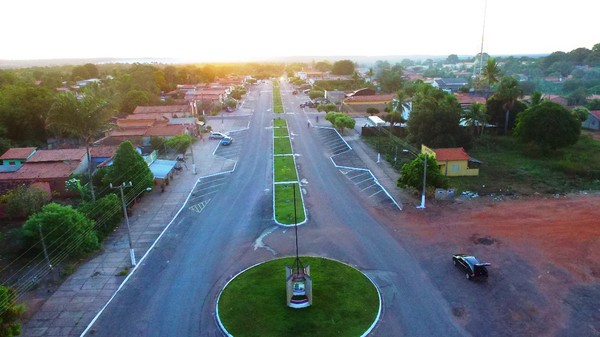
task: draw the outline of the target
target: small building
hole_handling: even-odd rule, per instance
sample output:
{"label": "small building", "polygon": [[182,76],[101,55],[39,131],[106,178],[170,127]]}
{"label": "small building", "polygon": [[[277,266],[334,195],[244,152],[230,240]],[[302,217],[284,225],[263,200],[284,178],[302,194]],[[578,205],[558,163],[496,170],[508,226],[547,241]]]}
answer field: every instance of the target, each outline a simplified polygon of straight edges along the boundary
{"label": "small building", "polygon": [[478,166],[480,162],[470,157],[462,147],[456,148],[446,148],[432,149],[422,144],[421,152],[435,158],[442,174],[446,176],[478,176],[479,172]]}
{"label": "small building", "polygon": [[592,110],[589,115],[587,119],[582,123],[582,127],[588,129],[598,131],[600,130],[600,110]]}
{"label": "small building", "polygon": [[366,114],[367,109],[371,107],[378,109],[381,113],[387,106],[396,96],[395,94],[387,94],[385,95],[376,95],[356,96],[352,96],[345,99],[342,104],[342,110],[343,112],[359,114]]}
{"label": "small building", "polygon": [[36,151],[36,147],[27,147],[23,148],[11,148],[4,153],[0,158],[1,162],[0,168],[0,172],[13,172],[18,170],[23,164],[26,160],[33,156]]}
{"label": "small building", "polygon": [[345,99],[346,95],[344,91],[334,90],[326,90],[324,93],[324,97],[332,103],[336,104],[340,104]]}
{"label": "small building", "polygon": [[440,89],[449,93],[453,93],[458,91],[464,87],[468,87],[469,83],[467,79],[463,78],[437,78],[433,80],[432,86]]}

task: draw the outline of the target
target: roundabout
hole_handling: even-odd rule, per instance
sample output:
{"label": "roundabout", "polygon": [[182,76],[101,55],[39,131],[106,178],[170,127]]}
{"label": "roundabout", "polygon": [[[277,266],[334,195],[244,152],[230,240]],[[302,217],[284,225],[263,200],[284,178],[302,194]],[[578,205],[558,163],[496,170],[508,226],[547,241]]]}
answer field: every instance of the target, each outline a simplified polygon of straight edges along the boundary
{"label": "roundabout", "polygon": [[251,267],[234,276],[226,285],[218,297],[216,310],[217,319],[222,330],[230,336],[242,337],[255,336],[364,336],[374,327],[381,312],[381,299],[378,289],[368,277],[358,270],[346,264],[334,260],[315,257],[301,257],[304,264],[310,266],[313,288],[313,303],[310,307],[299,309],[290,308],[286,304],[286,265],[292,265],[295,260],[294,256],[269,261]]}

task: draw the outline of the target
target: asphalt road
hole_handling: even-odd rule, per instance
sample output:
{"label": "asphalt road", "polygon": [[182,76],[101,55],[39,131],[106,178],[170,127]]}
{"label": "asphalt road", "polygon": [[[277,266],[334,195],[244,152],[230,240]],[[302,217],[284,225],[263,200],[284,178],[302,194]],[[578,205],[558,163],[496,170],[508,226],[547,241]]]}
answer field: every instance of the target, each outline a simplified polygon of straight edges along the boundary
{"label": "asphalt road", "polygon": [[[190,202],[147,258],[94,324],[88,335],[99,336],[220,336],[214,316],[216,298],[220,290],[231,276],[255,263],[294,254],[292,231],[273,226],[272,216],[272,122],[270,85],[262,84],[253,88],[249,94],[256,99],[254,113],[239,149],[236,170],[232,173],[207,179],[206,183],[197,185]],[[294,149],[298,153],[297,162],[309,219],[300,229],[300,250],[302,254],[330,257],[356,266],[373,279],[380,289],[383,297],[383,310],[381,319],[371,336],[460,336],[468,334],[454,322],[448,304],[407,251],[388,232],[392,227],[385,223],[387,216],[378,216],[382,212],[398,212],[367,205],[366,198],[330,161],[315,129],[307,126],[307,114],[297,106],[303,98],[291,95],[291,88],[284,84],[281,89]]]}

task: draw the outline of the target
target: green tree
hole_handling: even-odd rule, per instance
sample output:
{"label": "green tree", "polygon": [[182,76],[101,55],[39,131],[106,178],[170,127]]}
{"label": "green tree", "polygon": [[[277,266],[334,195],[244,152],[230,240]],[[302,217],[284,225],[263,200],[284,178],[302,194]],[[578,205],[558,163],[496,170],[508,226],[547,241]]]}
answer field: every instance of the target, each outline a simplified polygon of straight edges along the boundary
{"label": "green tree", "polygon": [[92,195],[92,199],[95,200],[95,195],[92,178],[92,173],[93,167],[90,154],[89,145],[94,139],[99,134],[107,127],[111,114],[106,108],[107,102],[102,99],[92,95],[86,95],[81,99],[70,93],[66,93],[59,96],[56,101],[52,106],[48,114],[48,127],[59,132],[65,132],[79,138],[85,143],[88,165],[88,173]]}
{"label": "green tree", "polygon": [[401,89],[397,91],[396,96],[389,104],[388,102],[388,107],[387,107],[389,111],[394,112],[403,113],[405,109],[406,110],[410,110],[411,106],[408,95],[407,95],[406,91]]}
{"label": "green tree", "polygon": [[354,128],[355,124],[355,120],[350,117],[342,112],[330,112],[326,114],[325,119],[330,122],[331,122],[333,126],[337,129],[343,134],[345,128]]}
{"label": "green tree", "polygon": [[337,110],[337,106],[336,105],[332,103],[327,103],[329,104],[319,104],[317,107],[317,111],[322,112],[329,112]]}
{"label": "green tree", "polygon": [[74,80],[78,80],[96,78],[99,76],[99,72],[97,67],[93,64],[89,63],[86,63],[86,64],[74,67],[71,74],[71,79]]}
{"label": "green tree", "polygon": [[29,187],[22,185],[8,192],[1,197],[0,198],[2,202],[6,204],[6,211],[10,218],[19,217],[26,217],[40,210],[50,199],[50,193],[43,189],[38,187]]}
{"label": "green tree", "polygon": [[588,94],[587,91],[584,87],[579,87],[571,93],[568,97],[569,106],[570,105],[582,105],[586,103]]}
{"label": "green tree", "polygon": [[[94,222],[86,217],[80,212],[70,206],[63,206],[55,203],[51,203],[44,206],[41,211],[34,214],[26,221],[22,227],[23,233],[25,237],[30,239],[34,242],[41,242],[40,231],[42,232],[45,244],[48,252],[55,255],[63,253],[71,255],[75,257],[80,257],[99,248],[99,243],[98,238],[94,230]],[[51,254],[50,258],[54,258]],[[40,243],[39,248],[42,248]]]}
{"label": "green tree", "polygon": [[447,64],[455,64],[459,62],[460,61],[457,55],[455,54],[450,54],[447,58],[445,62]]}
{"label": "green tree", "polygon": [[332,69],[332,64],[326,61],[320,61],[315,64],[315,69],[321,72],[325,72],[333,70]]}
{"label": "green tree", "polygon": [[18,322],[25,312],[25,305],[16,304],[16,294],[13,288],[11,288],[0,285],[0,336],[7,337],[19,336],[21,333],[21,323]]}
{"label": "green tree", "polygon": [[48,89],[43,87],[38,87],[31,84],[19,83],[15,83],[0,88],[0,123],[6,132],[5,137],[16,142],[30,143],[34,142],[45,143],[47,138],[46,125],[46,118],[53,101],[53,97]]}
{"label": "green tree", "polygon": [[405,123],[406,121],[403,117],[401,113],[393,111],[392,112],[388,112],[383,118],[384,120],[388,122],[392,125],[399,123]]}
{"label": "green tree", "polygon": [[486,63],[482,70],[482,75],[486,83],[491,86],[492,85],[498,82],[501,72],[499,68],[495,58],[488,58]]}
{"label": "green tree", "polygon": [[181,134],[173,137],[167,140],[166,143],[167,146],[174,149],[179,153],[185,153],[185,151],[189,148],[192,143],[193,138],[188,134]]}
{"label": "green tree", "polygon": [[505,76],[501,80],[496,92],[494,93],[493,97],[502,103],[502,107],[505,111],[504,124],[504,135],[508,134],[510,114],[512,108],[514,108],[516,103],[518,99],[522,95],[522,91],[517,80],[512,77]]}
{"label": "green tree", "polygon": [[539,104],[543,101],[543,97],[541,93],[538,91],[536,91],[531,94],[531,106],[534,106]]}
{"label": "green tree", "polygon": [[366,110],[367,113],[372,116],[378,114],[380,111],[376,108],[372,107],[368,107]]}
{"label": "green tree", "polygon": [[593,99],[589,101],[588,102],[586,106],[589,110],[600,110],[600,99]]}
{"label": "green tree", "polygon": [[407,122],[407,128],[409,136],[409,140],[414,144],[423,144],[434,147],[452,147],[461,146],[468,147],[469,143],[469,137],[465,130],[460,127],[459,123],[462,109],[454,96],[446,93],[429,85],[422,85],[417,90],[412,99],[413,107],[412,111]]}
{"label": "green tree", "polygon": [[129,203],[134,197],[147,188],[152,188],[154,184],[154,177],[143,157],[136,151],[133,145],[129,140],[121,143],[117,151],[113,160],[113,165],[108,168],[108,172],[103,179],[104,184],[108,185],[112,183],[113,186],[118,186],[124,183],[132,182],[132,187],[124,191],[126,199],[125,202]]}
{"label": "green tree", "polygon": [[462,110],[461,119],[465,124],[467,126],[473,127],[477,130],[477,134],[482,135],[484,131],[485,126],[488,121],[488,117],[485,104],[476,102],[471,105],[467,111]]}
{"label": "green tree", "polygon": [[338,75],[351,75],[355,72],[355,67],[354,63],[350,60],[342,60],[334,62],[334,63],[332,67],[332,73]]}
{"label": "green tree", "polygon": [[140,90],[136,90],[134,89],[129,91],[121,101],[119,106],[120,112],[130,114],[134,111],[137,106],[147,106],[150,102],[150,96],[147,92]]}
{"label": "green tree", "polygon": [[78,206],[77,210],[84,214],[87,218],[95,221],[95,226],[98,238],[101,241],[107,236],[120,224],[122,217],[122,203],[119,196],[113,193],[110,193],[94,202],[83,202]]}
{"label": "green tree", "polygon": [[324,97],[324,92],[320,90],[310,90],[309,93],[309,97],[311,100],[320,97]]}
{"label": "green tree", "polygon": [[424,160],[427,159],[426,185],[430,187],[439,188],[447,188],[449,184],[448,182],[448,178],[441,173],[437,162],[434,157],[420,153],[414,160],[403,165],[400,171],[401,175],[397,182],[397,186],[402,188],[413,187],[418,190],[423,189],[423,180]]}
{"label": "green tree", "polygon": [[403,76],[404,68],[399,64],[395,64],[394,66],[387,68],[382,68],[378,76],[378,82],[380,83],[381,91],[385,92],[390,93],[396,92],[403,88],[406,82]]}
{"label": "green tree", "polygon": [[577,119],[581,121],[581,122],[585,121],[588,117],[590,113],[588,109],[584,107],[575,107],[577,108],[573,108],[571,112],[573,113],[573,115],[577,117]]}
{"label": "green tree", "polygon": [[375,76],[375,72],[373,68],[371,66],[366,73],[366,75],[369,79],[369,82],[373,82],[372,81],[373,76]]}
{"label": "green tree", "polygon": [[575,144],[579,138],[581,130],[581,121],[575,116],[560,104],[549,101],[545,101],[537,105],[529,108],[523,112],[518,117],[514,133],[518,140],[523,143],[532,143],[543,149],[547,149],[554,150],[558,148]]}

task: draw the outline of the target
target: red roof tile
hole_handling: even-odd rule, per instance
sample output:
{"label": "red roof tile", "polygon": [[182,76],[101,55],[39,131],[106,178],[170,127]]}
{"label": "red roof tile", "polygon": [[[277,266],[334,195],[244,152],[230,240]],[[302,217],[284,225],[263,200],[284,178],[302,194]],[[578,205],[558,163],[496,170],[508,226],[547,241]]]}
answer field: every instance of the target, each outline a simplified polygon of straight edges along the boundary
{"label": "red roof tile", "polygon": [[36,151],[36,147],[26,147],[22,148],[11,148],[4,153],[0,158],[0,160],[15,159],[27,159],[32,153]]}
{"label": "red roof tile", "polygon": [[97,146],[93,147],[90,147],[90,155],[93,157],[113,157],[116,152],[118,148],[118,146]]}
{"label": "red roof tile", "polygon": [[116,122],[117,126],[122,127],[120,128],[137,127],[142,127],[146,128],[151,126],[155,124],[156,120],[154,119],[118,119]]}
{"label": "red roof tile", "polygon": [[591,114],[597,118],[600,119],[600,110],[591,110],[590,113]]}
{"label": "red roof tile", "polygon": [[133,114],[146,113],[179,113],[177,114],[184,113],[191,113],[191,107],[188,105],[162,105],[160,106],[137,106],[133,113]]}
{"label": "red roof tile", "polygon": [[131,128],[129,129],[115,130],[110,133],[110,137],[127,136],[144,136],[145,133],[147,129],[145,128]]}
{"label": "red roof tile", "polygon": [[442,161],[465,160],[469,160],[470,157],[465,151],[462,147],[458,148],[446,148],[434,149],[436,155],[436,159],[438,162]]}
{"label": "red roof tile", "polygon": [[158,125],[147,129],[145,133],[146,136],[163,136],[161,137],[169,136],[173,136],[185,133],[186,129],[186,125]]}
{"label": "red roof tile", "polygon": [[473,96],[466,93],[456,93],[454,94],[460,104],[467,104],[480,103],[485,104],[487,100],[483,97],[477,96]]}
{"label": "red roof tile", "polygon": [[75,170],[79,166],[80,162],[72,162],[68,163],[62,162],[53,162],[31,163],[26,162],[18,171],[0,174],[0,181],[17,180],[29,180],[42,179],[63,178],[67,179]]}
{"label": "red roof tile", "polygon": [[27,163],[54,162],[63,161],[81,161],[86,155],[86,149],[58,149],[56,150],[39,150],[31,157],[27,161]]}

